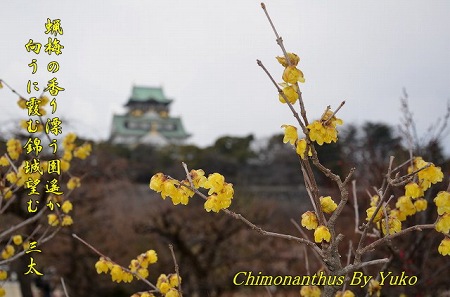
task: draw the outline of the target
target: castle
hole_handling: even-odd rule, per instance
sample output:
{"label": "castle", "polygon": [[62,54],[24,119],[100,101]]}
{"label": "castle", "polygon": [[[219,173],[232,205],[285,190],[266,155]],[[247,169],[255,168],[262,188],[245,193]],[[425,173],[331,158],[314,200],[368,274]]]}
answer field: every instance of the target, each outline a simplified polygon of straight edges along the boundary
{"label": "castle", "polygon": [[122,115],[114,115],[113,118],[110,139],[113,144],[124,144],[130,146],[135,146],[139,144],[144,144],[156,146],[164,146],[170,144],[182,144],[190,135],[185,131],[180,117],[171,117],[169,114],[169,107],[173,100],[167,98],[161,88],[138,86],[133,86],[131,97],[125,105],[127,109],[126,113]]}

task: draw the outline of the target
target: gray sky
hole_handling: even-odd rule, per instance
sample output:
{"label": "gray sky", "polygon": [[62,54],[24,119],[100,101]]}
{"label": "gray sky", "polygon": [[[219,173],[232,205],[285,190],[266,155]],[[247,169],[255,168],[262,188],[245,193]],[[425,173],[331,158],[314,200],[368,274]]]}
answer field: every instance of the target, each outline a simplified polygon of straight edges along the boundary
{"label": "gray sky", "polygon": [[[38,80],[42,86],[50,78],[44,67],[49,60],[58,60],[62,69],[55,75],[66,90],[58,96],[58,114],[72,123],[64,126],[65,131],[74,130],[84,136],[96,139],[105,139],[109,136],[112,114],[121,111],[131,92],[132,85],[163,86],[167,96],[174,99],[171,115],[182,116],[186,130],[194,135],[189,141],[202,146],[212,143],[218,136],[254,134],[263,137],[282,132],[281,125],[295,123],[286,105],[279,104],[276,90],[256,63],[256,59],[261,59],[277,80],[281,82],[282,68],[273,57],[282,54],[258,1],[212,1],[208,0],[182,1],[161,0],[55,1],[31,1],[18,0],[2,3],[0,13],[2,25],[0,48],[0,77],[24,94],[28,79]],[[347,123],[361,123],[367,120],[398,124],[402,87],[406,88],[417,123],[422,132],[442,114],[450,95],[450,1],[289,1],[265,1],[288,50],[297,53],[301,59],[299,67],[304,73],[307,82],[301,87],[310,120],[319,117],[327,105],[335,107],[344,99],[348,102],[338,115]],[[30,38],[45,44],[44,24],[47,18],[61,19],[64,35],[58,37],[65,47],[61,56],[49,56],[42,51],[37,57],[23,48]],[[16,97],[5,90],[1,90],[0,119],[24,117],[25,113],[15,106]],[[38,73],[32,76],[28,63],[36,57],[40,66]],[[448,136],[443,143],[450,143]]]}

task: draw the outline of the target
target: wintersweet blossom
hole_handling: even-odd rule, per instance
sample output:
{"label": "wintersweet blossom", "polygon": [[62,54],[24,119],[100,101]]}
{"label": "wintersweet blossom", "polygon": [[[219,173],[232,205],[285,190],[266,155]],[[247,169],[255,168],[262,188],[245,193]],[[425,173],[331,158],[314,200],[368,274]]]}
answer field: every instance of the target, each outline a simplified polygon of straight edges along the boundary
{"label": "wintersweet blossom", "polygon": [[444,256],[449,255],[450,257],[450,238],[446,237],[441,241],[441,242],[438,248],[438,252]]}
{"label": "wintersweet blossom", "polygon": [[409,184],[405,185],[405,196],[413,198],[423,197],[424,193],[424,190],[416,183],[407,183]]}
{"label": "wintersweet blossom", "polygon": [[[291,65],[293,66],[297,66],[300,60],[300,58],[294,53],[287,53],[288,58]],[[283,57],[277,56],[276,58],[277,60],[282,66],[287,67],[289,64],[284,56]]]}
{"label": "wintersweet blossom", "polygon": [[319,243],[323,241],[329,242],[331,239],[331,234],[329,230],[326,226],[321,225],[316,228],[314,234],[314,238],[316,243]]}
{"label": "wintersweet blossom", "polygon": [[327,197],[320,197],[320,204],[323,211],[324,212],[329,214],[333,212],[337,207],[337,205],[332,199],[330,196],[325,196]]}
{"label": "wintersweet blossom", "polygon": [[[367,221],[371,221],[370,220],[375,212],[377,207],[376,206],[372,206],[366,210],[367,217],[366,218]],[[373,222],[377,222],[383,217],[383,213],[381,209],[382,208],[380,208],[375,216],[373,220]]]}
{"label": "wintersweet blossom", "polygon": [[450,213],[450,192],[446,191],[440,191],[434,199],[434,201],[437,207],[437,211],[439,215],[443,215],[445,213]]}
{"label": "wintersweet blossom", "polygon": [[298,138],[298,135],[297,128],[291,125],[282,125],[281,127],[285,129],[285,132],[283,140],[284,143],[288,143],[288,141],[291,145],[295,145],[296,142]]}
{"label": "wintersweet blossom", "polygon": [[450,229],[450,213],[446,213],[440,217],[439,218],[435,226],[435,229],[439,232],[441,232],[445,234],[449,233]]}
{"label": "wintersweet blossom", "polygon": [[321,292],[320,288],[314,285],[310,286],[302,286],[301,290],[300,291],[300,296],[305,297],[319,297],[321,296]]}
{"label": "wintersweet blossom", "polygon": [[[283,87],[282,92],[291,104],[295,104],[299,97],[297,85],[282,84]],[[282,103],[286,103],[286,101],[282,94],[279,94],[279,101]]]}
{"label": "wintersweet blossom", "polygon": [[317,120],[310,123],[307,127],[309,131],[309,136],[311,140],[316,142],[320,145],[323,145],[323,143],[327,143],[336,142],[338,133],[336,129],[337,125],[342,125],[343,121],[335,116],[332,116],[333,112],[331,110],[327,110],[322,117],[321,120]]}
{"label": "wintersweet blossom", "polygon": [[401,222],[398,218],[389,216],[388,219],[388,228],[386,228],[386,220],[382,220],[381,222],[382,228],[384,234],[392,234],[400,232],[402,228],[402,226]]}
{"label": "wintersweet blossom", "polygon": [[304,83],[305,81],[304,76],[302,71],[298,69],[294,66],[287,66],[284,71],[282,77],[283,81],[284,81],[287,83],[294,84],[298,82],[300,82]]}
{"label": "wintersweet blossom", "polygon": [[315,213],[311,211],[306,211],[308,212],[303,213],[301,217],[301,225],[307,229],[310,230],[317,228],[318,224],[318,219]]}

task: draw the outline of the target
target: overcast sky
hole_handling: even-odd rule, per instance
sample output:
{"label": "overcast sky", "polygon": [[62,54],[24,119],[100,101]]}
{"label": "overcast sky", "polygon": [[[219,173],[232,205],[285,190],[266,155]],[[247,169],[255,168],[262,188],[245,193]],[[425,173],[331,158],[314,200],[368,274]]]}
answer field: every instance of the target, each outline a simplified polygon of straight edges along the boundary
{"label": "overcast sky", "polygon": [[[121,113],[134,85],[162,86],[167,96],[175,100],[172,106],[172,115],[182,117],[186,130],[194,135],[189,141],[202,146],[210,144],[218,137],[226,134],[243,136],[250,133],[263,137],[282,132],[281,124],[295,124],[287,107],[278,102],[276,90],[256,63],[259,58],[280,83],[283,68],[273,58],[281,53],[258,0],[224,1],[199,0],[189,1],[152,0],[64,1],[33,1],[15,0],[2,3],[0,11],[1,29],[0,77],[25,95],[28,79],[38,80],[42,86],[51,78],[44,68],[48,61],[57,60],[62,68],[56,75],[60,84],[66,90],[58,96],[58,115],[70,121],[63,129],[74,130],[83,136],[95,139],[106,139],[109,135],[113,113]],[[335,107],[344,99],[348,104],[338,113],[345,123],[362,123],[367,120],[398,124],[402,88],[406,88],[417,123],[422,132],[443,113],[450,96],[450,1],[266,1],[268,9],[289,51],[297,53],[301,58],[299,68],[304,72],[306,83],[301,86],[309,117],[313,119],[320,116],[327,105]],[[64,46],[63,55],[49,56],[42,51],[38,56],[26,51],[24,45],[31,39],[45,43],[48,36],[44,34],[46,18],[60,19],[65,34],[58,37]],[[23,117],[24,113],[15,106],[16,96],[3,89],[0,94],[0,118],[3,126],[5,119]],[[33,57],[38,59],[38,73],[32,76],[28,65]],[[450,143],[448,136],[443,144]]]}

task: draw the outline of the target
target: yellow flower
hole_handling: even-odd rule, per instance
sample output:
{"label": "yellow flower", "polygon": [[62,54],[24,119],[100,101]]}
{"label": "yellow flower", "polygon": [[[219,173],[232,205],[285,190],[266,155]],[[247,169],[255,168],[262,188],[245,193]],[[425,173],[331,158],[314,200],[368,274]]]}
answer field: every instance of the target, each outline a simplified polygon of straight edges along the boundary
{"label": "yellow flower", "polygon": [[0,297],[2,297],[6,295],[6,292],[4,288],[0,286]]}
{"label": "yellow flower", "polygon": [[[288,85],[282,89],[282,91],[284,95],[288,100],[291,104],[295,104],[299,97],[298,91],[296,87],[296,85]],[[282,103],[286,103],[286,101],[280,93],[279,95],[279,101]]]}
{"label": "yellow flower", "polygon": [[405,196],[401,196],[400,198],[399,196],[397,203],[396,202],[396,207],[403,213],[407,216],[413,215],[416,213],[416,209],[410,197]]}
{"label": "yellow flower", "polygon": [[164,200],[167,197],[171,197],[177,194],[177,188],[174,186],[178,183],[176,180],[170,179],[166,179],[163,184],[162,186],[161,195]]}
{"label": "yellow flower", "polygon": [[414,205],[416,209],[416,211],[423,211],[427,209],[427,200],[422,198],[418,199],[414,202]]}
{"label": "yellow flower", "polygon": [[61,171],[66,172],[70,169],[70,162],[66,161],[67,160],[62,159],[60,163]]}
{"label": "yellow flower", "polygon": [[70,190],[72,190],[81,186],[81,183],[80,178],[76,177],[71,177],[68,182],[67,184],[67,188]]}
{"label": "yellow flower", "polygon": [[76,148],[74,151],[73,155],[78,158],[81,159],[85,159],[90,155],[92,148],[91,144],[90,143],[86,143],[81,146]]}
{"label": "yellow flower", "polygon": [[421,182],[422,187],[425,189],[429,188],[432,184],[436,184],[437,182],[441,182],[443,179],[443,174],[440,167],[436,167],[434,164],[430,164],[432,165],[418,172],[418,177]]}
{"label": "yellow flower", "polygon": [[50,214],[47,216],[48,220],[48,224],[53,227],[58,225],[59,224],[59,220],[56,214]]}
{"label": "yellow flower", "polygon": [[108,261],[103,257],[102,257],[96,262],[95,267],[96,269],[98,274],[104,273],[108,273],[109,269]]}
{"label": "yellow flower", "polygon": [[72,160],[73,156],[72,151],[69,151],[68,150],[64,151],[64,153],[62,159],[69,162]]}
{"label": "yellow flower", "polygon": [[66,135],[66,136],[63,140],[62,144],[63,148],[67,151],[71,151],[75,148],[74,143],[77,137],[75,133],[70,133]]}
{"label": "yellow flower", "polygon": [[[137,295],[137,297],[154,297],[154,295],[153,294],[148,292],[145,292],[140,295]],[[135,295],[131,296],[133,297]]]}
{"label": "yellow flower", "polygon": [[17,160],[22,152],[22,148],[21,143],[19,140],[12,138],[7,141],[7,150],[8,154],[12,160]]}
{"label": "yellow flower", "polygon": [[208,195],[210,195],[213,193],[217,193],[221,191],[224,185],[224,180],[225,182],[224,176],[218,173],[213,173],[208,176],[207,180],[204,185],[204,186],[205,189],[209,189]]}
{"label": "yellow flower", "polygon": [[151,189],[159,193],[160,192],[161,192],[163,188],[163,184],[166,179],[165,175],[162,173],[158,173],[154,175],[153,175],[150,181],[149,185],[150,189]]}
{"label": "yellow flower", "polygon": [[8,160],[5,156],[1,156],[3,157],[0,157],[0,166],[5,166],[3,167],[10,165],[9,161]]}
{"label": "yellow flower", "polygon": [[444,191],[442,191],[438,193],[438,194],[434,199],[434,201],[437,207],[437,211],[439,215],[443,215],[445,213],[450,213],[450,192]]}
{"label": "yellow flower", "polygon": [[308,211],[304,213],[303,213],[301,217],[302,217],[301,221],[301,225],[307,229],[310,230],[317,228],[318,224],[318,220],[316,215],[314,212]]}
{"label": "yellow flower", "polygon": [[16,245],[21,245],[23,242],[22,236],[20,235],[16,235],[12,237],[13,243]]}
{"label": "yellow flower", "polygon": [[165,297],[178,297],[180,296],[178,291],[177,290],[172,288],[172,289],[169,290],[165,295]]}
{"label": "yellow flower", "polygon": [[26,109],[28,107],[26,106],[27,100],[25,99],[20,97],[18,101],[17,102],[18,106],[22,109]]}
{"label": "yellow flower", "polygon": [[315,242],[318,243],[322,242],[324,240],[328,242],[330,242],[331,236],[331,234],[326,226],[320,225],[322,226],[320,226],[316,228],[314,234]]}
{"label": "yellow flower", "polygon": [[11,198],[13,193],[10,187],[6,187],[1,190],[3,198],[6,200],[7,200]]}
{"label": "yellow flower", "polygon": [[390,216],[398,218],[401,221],[405,221],[407,217],[405,213],[400,211],[401,210],[396,209],[392,209],[394,210],[391,210],[389,214]]}
{"label": "yellow flower", "polygon": [[337,208],[337,204],[334,202],[330,196],[325,196],[327,197],[320,197],[320,202],[323,212],[330,214],[331,213]]}
{"label": "yellow flower", "polygon": [[401,221],[398,218],[389,216],[388,219],[388,229],[387,231],[386,225],[386,221],[384,220],[381,221],[383,233],[386,234],[392,234],[400,232],[402,227]]}
{"label": "yellow flower", "polygon": [[316,286],[302,286],[301,290],[300,291],[300,296],[305,297],[319,297],[321,296],[321,292],[319,288]]}
{"label": "yellow flower", "polygon": [[146,253],[146,257],[148,258],[148,262],[151,264],[152,264],[156,263],[158,259],[157,254],[154,250],[148,250]]}
{"label": "yellow flower", "polygon": [[373,206],[377,206],[379,200],[379,196],[377,195],[375,195],[371,197],[371,199],[370,206],[375,207]]}
{"label": "yellow flower", "polygon": [[[303,159],[305,159],[305,155],[307,147],[307,143],[305,139],[303,138],[301,139],[299,139],[296,143],[296,153]],[[310,147],[309,149],[308,154],[308,156],[312,156],[312,152]]]}
{"label": "yellow flower", "polygon": [[205,172],[201,169],[197,170],[191,170],[190,173],[191,178],[195,188],[197,189],[204,186],[204,185],[207,180],[208,179],[204,176],[205,174]]}
{"label": "yellow flower", "polygon": [[13,171],[12,171],[7,174],[6,175],[6,179],[12,184],[16,183],[18,179],[18,178],[15,172]]}
{"label": "yellow flower", "polygon": [[[370,220],[375,212],[375,211],[377,207],[375,206],[373,206],[369,208],[366,210],[367,217],[366,220],[369,221],[371,221]],[[383,217],[383,213],[381,209],[382,208],[380,208],[375,216],[373,220],[373,222],[377,222]]]}
{"label": "yellow flower", "polygon": [[50,100],[49,99],[47,96],[42,96],[38,99],[40,100],[41,100],[41,101],[40,105],[43,106],[47,105]]}
{"label": "yellow flower", "polygon": [[336,129],[336,125],[342,125],[343,121],[335,116],[331,117],[333,113],[331,110],[327,110],[322,117],[320,121],[317,120],[308,125],[307,127],[309,131],[309,136],[311,140],[316,142],[320,145],[323,145],[323,143],[327,143],[336,142],[338,133]]}
{"label": "yellow flower", "polygon": [[5,258],[5,260],[12,257],[13,256],[15,252],[15,248],[11,245],[7,244],[2,251],[1,255],[4,260]]}
{"label": "yellow flower", "polygon": [[158,278],[157,287],[162,294],[166,294],[171,288],[170,284],[167,282],[167,278],[164,274],[165,278],[165,281],[164,281],[160,283],[159,282],[159,287],[158,284],[159,280]]}
{"label": "yellow flower", "polygon": [[443,256],[450,255],[450,238],[446,237],[441,241],[441,242],[438,248],[438,252]]}
{"label": "yellow flower", "polygon": [[281,127],[285,129],[285,134],[283,140],[284,144],[288,142],[293,145],[295,144],[298,138],[297,128],[293,126],[289,125],[282,125]]}
{"label": "yellow flower", "polygon": [[172,287],[178,287],[179,285],[180,280],[181,282],[181,277],[178,276],[178,274],[171,274],[169,277],[169,282]]}
{"label": "yellow flower", "polygon": [[[287,53],[287,55],[292,66],[297,66],[300,60],[300,58],[294,53]],[[285,57],[283,56],[284,57],[277,56],[276,58],[277,60],[282,66],[287,67],[288,65],[288,64]]]}
{"label": "yellow flower", "polygon": [[73,207],[72,203],[68,200],[67,200],[62,204],[61,208],[63,212],[67,214],[68,213],[73,209]]}
{"label": "yellow flower", "polygon": [[407,183],[409,184],[405,185],[405,196],[413,198],[423,197],[424,193],[423,189],[416,183]]}
{"label": "yellow flower", "polygon": [[436,224],[435,229],[439,232],[445,233],[443,234],[449,233],[450,229],[450,215],[449,213],[445,213],[443,216],[439,217],[439,218]]}
{"label": "yellow flower", "polygon": [[6,280],[7,278],[7,271],[3,270],[0,269],[0,280]]}
{"label": "yellow flower", "polygon": [[371,279],[369,283],[369,286],[368,291],[371,297],[373,294],[377,294],[377,296],[380,296],[381,287],[379,282],[377,280]]}
{"label": "yellow flower", "polygon": [[282,79],[286,82],[291,84],[295,84],[297,81],[300,82],[304,83],[305,81],[303,73],[298,69],[294,66],[287,66],[284,71],[282,77]]}
{"label": "yellow flower", "polygon": [[111,269],[110,274],[112,278],[112,281],[119,283],[123,280],[124,272],[120,266],[116,264],[114,264]]}
{"label": "yellow flower", "polygon": [[63,218],[61,225],[64,226],[69,226],[73,224],[73,220],[71,216],[67,215],[66,214]]}
{"label": "yellow flower", "polygon": [[149,273],[149,271],[145,268],[139,268],[136,273],[136,274],[142,278],[146,279],[148,277]]}

